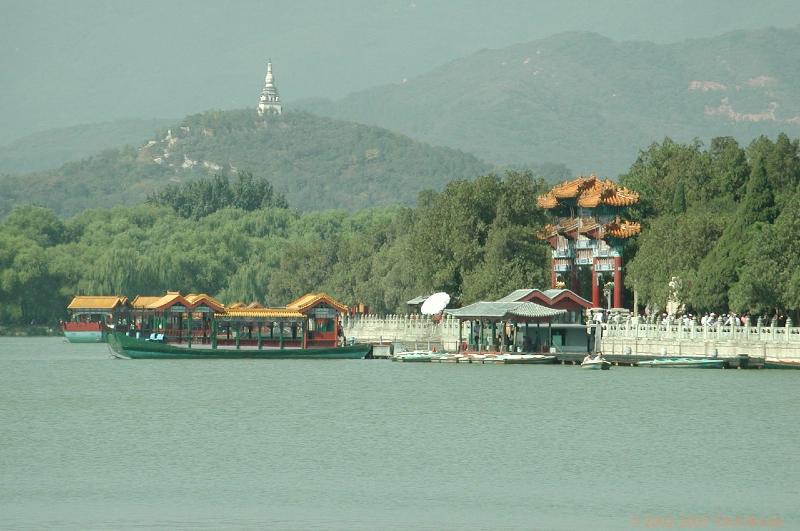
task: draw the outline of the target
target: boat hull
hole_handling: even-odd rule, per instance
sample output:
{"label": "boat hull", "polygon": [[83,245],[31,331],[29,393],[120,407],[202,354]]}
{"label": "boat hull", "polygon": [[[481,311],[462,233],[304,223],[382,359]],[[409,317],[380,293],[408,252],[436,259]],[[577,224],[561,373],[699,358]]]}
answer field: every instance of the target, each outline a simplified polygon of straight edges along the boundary
{"label": "boat hull", "polygon": [[98,343],[105,342],[108,331],[104,324],[93,322],[86,323],[80,322],[67,322],[62,325],[62,329],[65,337],[70,343]]}
{"label": "boat hull", "polygon": [[303,349],[259,349],[244,348],[240,349],[228,348],[209,349],[205,348],[191,348],[132,338],[123,334],[111,333],[107,338],[110,350],[113,356],[124,359],[361,359],[370,356],[372,347],[368,344],[359,344],[342,347]]}
{"label": "boat hull", "polygon": [[582,369],[591,370],[609,370],[611,367],[611,362],[605,361],[594,361],[584,362],[580,365]]}
{"label": "boat hull", "polygon": [[504,364],[551,364],[556,363],[556,357],[548,355],[507,355],[504,359]]}
{"label": "boat hull", "polygon": [[704,369],[721,369],[725,367],[725,361],[713,359],[666,359],[662,360],[651,360],[638,362],[637,366],[643,367],[666,368],[681,368]]}
{"label": "boat hull", "polygon": [[764,363],[764,368],[769,369],[794,369],[796,370],[800,369],[800,360],[784,360],[772,358],[765,358]]}

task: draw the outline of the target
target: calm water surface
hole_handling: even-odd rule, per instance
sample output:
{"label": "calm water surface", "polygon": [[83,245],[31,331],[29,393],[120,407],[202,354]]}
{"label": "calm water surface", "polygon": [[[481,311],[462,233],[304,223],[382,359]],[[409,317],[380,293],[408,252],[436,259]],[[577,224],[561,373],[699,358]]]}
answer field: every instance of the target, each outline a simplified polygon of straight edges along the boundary
{"label": "calm water surface", "polygon": [[617,367],[609,371],[584,371],[572,366],[509,366],[402,364],[378,360],[308,361],[280,360],[111,360],[104,345],[72,345],[57,339],[0,339],[0,528],[117,529],[275,528],[284,529],[621,529],[678,528],[692,517],[695,529],[728,529],[723,518],[761,518],[780,518],[785,529],[800,528],[800,461],[797,457],[800,371],[668,370]]}

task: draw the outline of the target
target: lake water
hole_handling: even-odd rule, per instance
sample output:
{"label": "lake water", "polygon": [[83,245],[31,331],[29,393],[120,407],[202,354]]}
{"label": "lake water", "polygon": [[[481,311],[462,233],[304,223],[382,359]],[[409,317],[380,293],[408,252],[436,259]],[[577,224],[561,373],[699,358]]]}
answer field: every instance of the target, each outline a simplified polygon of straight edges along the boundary
{"label": "lake water", "polygon": [[510,529],[762,528],[781,524],[787,529],[800,527],[799,393],[800,371],[680,370],[615,367],[608,371],[584,371],[572,366],[518,366],[394,363],[381,360],[304,361],[288,360],[111,360],[104,345],[71,345],[58,338],[0,339],[0,528],[103,529]]}

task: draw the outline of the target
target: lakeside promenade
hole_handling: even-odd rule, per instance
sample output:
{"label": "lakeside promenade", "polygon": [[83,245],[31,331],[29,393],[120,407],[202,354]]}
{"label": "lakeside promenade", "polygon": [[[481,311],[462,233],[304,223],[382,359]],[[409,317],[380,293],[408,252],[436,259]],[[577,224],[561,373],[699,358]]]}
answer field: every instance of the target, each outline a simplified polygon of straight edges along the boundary
{"label": "lakeside promenade", "polygon": [[[774,358],[782,360],[800,360],[800,328],[789,323],[785,326],[733,326],[729,325],[661,324],[641,323],[632,318],[621,322],[602,323],[601,351],[620,363],[662,357],[676,357],[689,356],[716,357],[732,361],[730,366],[740,366],[740,361],[745,357],[751,360],[750,366],[760,366],[765,358]],[[364,342],[402,344],[408,347],[427,349],[432,347],[449,352],[458,351],[459,328],[458,319],[447,316],[437,323],[427,316],[415,315],[366,315],[347,317],[343,322],[345,336]],[[557,346],[553,352],[562,361],[572,362],[583,355],[575,352],[560,352]],[[461,333],[462,338],[470,337],[469,323],[464,323]]]}

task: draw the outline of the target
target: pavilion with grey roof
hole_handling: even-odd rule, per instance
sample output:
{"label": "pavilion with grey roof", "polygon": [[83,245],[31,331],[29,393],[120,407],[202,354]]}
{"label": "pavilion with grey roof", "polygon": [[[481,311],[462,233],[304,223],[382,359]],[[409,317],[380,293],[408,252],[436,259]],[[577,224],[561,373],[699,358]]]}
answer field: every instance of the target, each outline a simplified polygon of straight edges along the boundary
{"label": "pavilion with grey roof", "polygon": [[[446,313],[459,319],[459,345],[463,345],[463,321],[471,322],[472,337],[468,338],[466,345],[469,350],[475,349],[479,352],[483,349],[505,351],[515,348],[527,351],[536,351],[546,345],[550,344],[552,320],[567,313],[566,310],[550,308],[531,302],[501,300],[492,302],[477,302],[461,308],[445,310]],[[548,323],[548,334],[546,344],[543,340],[540,330],[541,323]],[[535,336],[527,332],[531,323],[536,323],[536,332]],[[518,339],[520,326],[524,327],[521,345]],[[500,333],[498,338],[498,328]]]}

